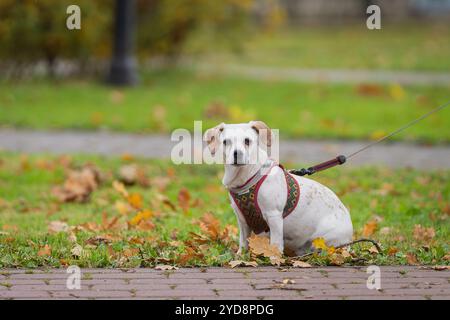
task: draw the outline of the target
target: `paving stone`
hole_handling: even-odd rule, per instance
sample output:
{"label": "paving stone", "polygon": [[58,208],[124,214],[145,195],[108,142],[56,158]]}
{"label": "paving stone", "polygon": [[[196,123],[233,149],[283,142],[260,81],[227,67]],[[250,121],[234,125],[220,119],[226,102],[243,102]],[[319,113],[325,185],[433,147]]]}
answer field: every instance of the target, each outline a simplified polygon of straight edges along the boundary
{"label": "paving stone", "polygon": [[[66,286],[67,275],[64,269],[32,270],[16,269],[1,270],[2,274],[1,282],[10,284],[0,286],[0,299],[177,299],[297,299],[301,300],[332,299],[408,299],[421,300],[450,299],[450,272],[425,269],[411,266],[381,267],[381,290],[370,290],[365,286],[369,275],[365,273],[365,267],[333,267],[302,269],[293,269],[283,272],[274,267],[244,268],[233,269],[227,268],[183,268],[172,272],[163,272],[152,269],[82,269],[81,290],[69,290]],[[283,279],[291,279],[296,283],[282,284]]]}

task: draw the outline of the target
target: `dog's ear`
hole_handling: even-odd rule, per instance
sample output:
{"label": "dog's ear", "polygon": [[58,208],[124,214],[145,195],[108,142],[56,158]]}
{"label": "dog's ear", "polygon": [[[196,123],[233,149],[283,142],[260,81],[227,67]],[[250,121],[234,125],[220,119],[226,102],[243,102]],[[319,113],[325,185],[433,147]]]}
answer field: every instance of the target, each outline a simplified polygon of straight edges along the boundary
{"label": "dog's ear", "polygon": [[212,155],[214,155],[217,149],[220,134],[224,129],[225,125],[222,121],[222,123],[214,127],[207,130],[204,135],[204,139],[207,143],[209,149]]}
{"label": "dog's ear", "polygon": [[252,128],[257,132],[261,140],[261,142],[265,143],[268,147],[270,147],[272,142],[272,132],[270,128],[262,121],[250,121],[249,123]]}

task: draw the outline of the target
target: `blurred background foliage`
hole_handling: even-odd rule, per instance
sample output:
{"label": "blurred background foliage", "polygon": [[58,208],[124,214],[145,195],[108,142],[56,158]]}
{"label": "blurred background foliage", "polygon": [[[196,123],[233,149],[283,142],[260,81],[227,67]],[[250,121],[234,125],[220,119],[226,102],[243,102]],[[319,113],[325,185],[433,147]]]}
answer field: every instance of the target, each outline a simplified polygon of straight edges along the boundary
{"label": "blurred background foliage", "polygon": [[[51,71],[57,59],[69,59],[76,62],[82,67],[93,60],[108,58],[111,50],[114,1],[68,0],[19,0],[0,0],[0,58],[8,62],[9,67],[13,66],[19,70],[31,63],[44,60]],[[141,59],[157,56],[164,56],[172,59],[178,57],[183,50],[185,43],[192,34],[200,32],[203,36],[205,46],[214,41],[233,45],[239,43],[246,31],[249,32],[249,17],[254,0],[224,0],[220,1],[200,0],[137,0],[136,54]],[[264,15],[259,22],[266,30],[274,28],[283,22],[284,14],[276,0],[268,0]],[[81,13],[82,29],[70,33],[66,27],[66,8],[72,4],[76,4],[82,8]]]}

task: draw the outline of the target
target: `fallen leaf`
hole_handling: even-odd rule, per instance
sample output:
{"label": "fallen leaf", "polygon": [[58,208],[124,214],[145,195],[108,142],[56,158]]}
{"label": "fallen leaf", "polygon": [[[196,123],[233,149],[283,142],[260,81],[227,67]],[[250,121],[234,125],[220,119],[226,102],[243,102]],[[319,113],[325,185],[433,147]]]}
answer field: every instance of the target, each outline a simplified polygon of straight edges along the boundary
{"label": "fallen leaf", "polygon": [[39,249],[38,253],[36,254],[39,256],[50,256],[51,254],[51,246],[47,244],[45,245]]}
{"label": "fallen leaf", "polygon": [[370,221],[364,225],[362,233],[363,236],[366,237],[370,236],[376,231],[378,224],[379,223],[375,220],[372,220]]}
{"label": "fallen leaf", "polygon": [[418,265],[417,257],[416,256],[414,253],[408,253],[407,252],[406,257],[408,264],[413,265]]}
{"label": "fallen leaf", "polygon": [[220,119],[223,121],[230,118],[229,110],[226,105],[225,105],[221,102],[217,101],[213,101],[208,104],[205,108],[203,112],[203,113],[206,118],[213,119]]}
{"label": "fallen leaf", "polygon": [[302,268],[310,268],[312,267],[309,263],[297,260],[298,261],[294,261],[292,264],[293,267]]}
{"label": "fallen leaf", "polygon": [[128,193],[123,183],[122,183],[118,181],[113,181],[113,183],[112,185],[114,189],[124,197],[126,198],[128,197]]}
{"label": "fallen leaf", "polygon": [[126,248],[128,249],[123,250],[123,257],[124,255],[127,259],[128,258],[138,255],[140,253],[139,248]]}
{"label": "fallen leaf", "polygon": [[131,164],[129,165],[125,165],[119,168],[119,180],[125,184],[128,185],[132,185],[137,184],[143,187],[148,187],[149,185],[149,180],[146,174],[144,169],[135,164]]}
{"label": "fallen leaf", "polygon": [[330,256],[330,260],[331,264],[338,266],[343,265],[345,261],[344,257],[340,254],[339,253],[335,253],[331,255]]}
{"label": "fallen leaf", "polygon": [[112,238],[109,236],[102,236],[99,235],[91,237],[85,241],[85,245],[86,244],[94,246],[97,246],[103,243],[106,244],[110,243],[112,242]]}
{"label": "fallen leaf", "polygon": [[157,176],[158,177],[153,177],[150,182],[150,184],[158,190],[158,191],[163,192],[165,191],[167,187],[171,180],[167,177]]}
{"label": "fallen leaf", "polygon": [[277,256],[270,256],[269,259],[270,259],[270,263],[273,265],[280,266],[280,265],[285,263],[285,259]]}
{"label": "fallen leaf", "polygon": [[433,269],[438,271],[449,270],[450,270],[450,266],[446,265],[435,265],[437,266],[433,266]]}
{"label": "fallen leaf", "polygon": [[138,193],[131,193],[127,198],[128,203],[135,208],[139,210],[142,209],[143,205],[143,200],[142,196]]}
{"label": "fallen leaf", "polygon": [[199,225],[201,229],[210,239],[214,241],[219,239],[221,234],[220,229],[220,223],[218,219],[214,217],[214,215],[208,212],[202,216],[200,220]]}
{"label": "fallen leaf", "polygon": [[402,100],[406,95],[406,93],[402,86],[398,84],[394,84],[389,87],[389,93],[391,97],[395,100]]}
{"label": "fallen leaf", "polygon": [[82,256],[84,252],[84,250],[81,245],[77,244],[71,249],[71,254],[76,257],[82,257]]}
{"label": "fallen leaf", "polygon": [[286,278],[282,280],[282,283],[285,284],[295,284],[296,282],[297,281],[287,278]]}
{"label": "fallen leaf", "polygon": [[181,188],[183,189],[180,189],[177,197],[179,205],[186,214],[189,209],[190,205],[190,201],[191,197],[189,191],[185,188]]}
{"label": "fallen leaf", "polygon": [[392,247],[388,249],[388,255],[390,256],[394,256],[399,250],[397,248],[393,247]]}
{"label": "fallen leaf", "polygon": [[328,248],[328,247],[325,242],[325,239],[320,237],[321,238],[317,238],[312,241],[312,244],[316,250],[320,249],[323,250],[327,250]]}
{"label": "fallen leaf", "polygon": [[374,254],[378,254],[379,252],[376,246],[371,246],[373,247],[370,247],[368,251],[370,252],[368,253]]}
{"label": "fallen leaf", "polygon": [[356,91],[359,95],[364,96],[380,96],[384,94],[384,89],[382,86],[374,84],[361,84],[357,86]]}
{"label": "fallen leaf", "polygon": [[238,266],[242,266],[257,267],[258,265],[258,263],[254,261],[250,261],[234,260],[235,261],[230,261],[229,264],[232,267],[230,268],[234,268]]}
{"label": "fallen leaf", "polygon": [[123,215],[127,215],[133,211],[133,209],[128,203],[121,201],[116,201],[115,206],[116,210],[121,214]]}
{"label": "fallen leaf", "polygon": [[147,209],[137,213],[130,221],[130,224],[136,226],[134,225],[138,225],[141,221],[146,220],[152,217],[153,213],[149,210]]}
{"label": "fallen leaf", "polygon": [[100,173],[94,166],[88,165],[81,169],[77,171],[73,170],[70,171],[66,180],[62,186],[57,186],[52,189],[52,193],[56,198],[62,202],[83,202],[87,201],[91,193],[96,190],[100,182]]}
{"label": "fallen leaf", "polygon": [[248,238],[250,252],[257,256],[262,255],[262,256],[270,258],[270,257],[279,258],[281,257],[281,253],[277,246],[276,245],[272,245],[270,244],[270,240],[266,237],[260,236],[253,234]]}
{"label": "fallen leaf", "polygon": [[178,267],[170,265],[158,265],[153,269],[157,270],[161,270],[163,271],[170,270],[175,270],[179,269]]}
{"label": "fallen leaf", "polygon": [[413,235],[414,239],[419,240],[417,241],[427,242],[431,241],[435,236],[435,231],[433,227],[424,227],[419,224],[414,226]]}
{"label": "fallen leaf", "polygon": [[49,233],[53,233],[66,232],[69,230],[69,227],[67,223],[66,222],[58,221],[51,221],[48,226],[48,229]]}

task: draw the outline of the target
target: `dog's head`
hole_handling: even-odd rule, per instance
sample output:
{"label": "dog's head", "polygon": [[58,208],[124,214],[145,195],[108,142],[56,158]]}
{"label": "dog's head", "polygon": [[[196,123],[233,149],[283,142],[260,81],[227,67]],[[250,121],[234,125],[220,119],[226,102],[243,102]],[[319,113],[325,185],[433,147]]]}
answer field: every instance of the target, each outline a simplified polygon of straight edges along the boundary
{"label": "dog's head", "polygon": [[272,133],[269,127],[263,121],[250,121],[249,123],[235,124],[226,124],[222,123],[215,127],[210,129],[205,132],[205,139],[212,154],[214,155],[218,152],[222,153],[225,164],[236,166],[241,166],[259,163],[262,155],[266,155],[267,148],[271,146],[272,140]]}

